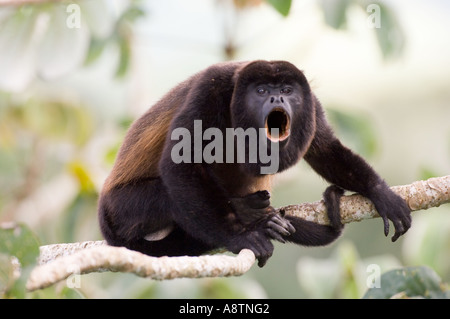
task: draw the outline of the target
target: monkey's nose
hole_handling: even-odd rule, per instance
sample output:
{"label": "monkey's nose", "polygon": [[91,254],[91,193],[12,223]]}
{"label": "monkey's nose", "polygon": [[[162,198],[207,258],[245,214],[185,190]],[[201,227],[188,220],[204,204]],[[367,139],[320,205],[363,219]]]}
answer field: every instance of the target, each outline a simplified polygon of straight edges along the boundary
{"label": "monkey's nose", "polygon": [[282,96],[278,97],[280,96],[271,96],[270,101],[270,103],[273,103],[271,104],[275,103],[280,104],[284,103],[284,100]]}

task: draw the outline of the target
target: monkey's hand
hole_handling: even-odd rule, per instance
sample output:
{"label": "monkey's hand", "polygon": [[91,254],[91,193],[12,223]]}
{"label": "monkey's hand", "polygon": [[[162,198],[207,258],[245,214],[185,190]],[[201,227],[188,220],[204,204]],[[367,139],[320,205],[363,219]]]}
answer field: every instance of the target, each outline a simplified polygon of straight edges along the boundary
{"label": "monkey's hand", "polygon": [[262,219],[267,218],[267,214],[271,212],[267,209],[270,207],[270,193],[267,191],[258,191],[242,197],[234,197],[230,199],[230,202],[236,215],[244,225],[252,224]]}
{"label": "monkey's hand", "polygon": [[291,222],[284,217],[284,211],[277,213],[273,207],[270,207],[272,210],[271,216],[267,219],[266,226],[266,232],[271,238],[283,243],[287,243],[283,236],[289,236],[296,231],[295,227],[290,223]]}
{"label": "monkey's hand", "polygon": [[267,191],[258,191],[243,197],[233,198],[230,201],[238,218],[239,218],[246,228],[254,229],[258,227],[262,224],[268,236],[283,243],[285,243],[283,236],[288,236],[295,232],[296,230],[288,220],[284,218],[284,212],[277,213],[274,208],[270,204],[270,193]]}
{"label": "monkey's hand", "polygon": [[392,221],[395,229],[395,233],[391,239],[394,242],[411,227],[411,212],[405,201],[391,190],[386,184],[376,186],[376,192],[372,193],[369,197],[374,204],[379,214],[382,218],[384,223],[384,233],[387,237],[389,233],[389,220]]}
{"label": "monkey's hand", "polygon": [[258,261],[258,266],[262,267],[266,264],[267,260],[271,257],[273,253],[274,247],[269,237],[265,233],[264,229],[254,229],[252,230],[246,230],[236,235],[231,239],[226,248],[230,251],[236,254],[240,252],[243,249],[250,249],[254,253],[256,258]]}

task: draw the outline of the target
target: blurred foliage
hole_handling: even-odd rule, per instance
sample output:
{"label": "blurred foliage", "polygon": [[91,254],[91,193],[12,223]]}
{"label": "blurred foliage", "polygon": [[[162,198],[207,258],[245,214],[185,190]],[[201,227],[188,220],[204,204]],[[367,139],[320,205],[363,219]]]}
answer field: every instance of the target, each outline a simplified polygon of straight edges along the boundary
{"label": "blurred foliage", "polygon": [[[0,48],[3,52],[0,58],[0,167],[0,188],[0,221],[12,221],[22,205],[47,184],[65,175],[72,177],[77,189],[67,203],[59,218],[44,224],[39,229],[39,235],[44,241],[71,242],[79,240],[82,235],[99,237],[98,225],[91,220],[95,215],[98,194],[88,167],[82,155],[92,138],[97,125],[89,106],[81,103],[76,94],[55,96],[36,90],[36,83],[47,84],[84,65],[88,66],[96,62],[107,47],[116,47],[118,55],[115,77],[122,77],[126,75],[130,65],[132,33],[131,24],[144,14],[137,1],[125,1],[113,13],[110,1],[97,1],[83,0],[75,3],[67,1],[34,3],[0,8]],[[28,228],[21,225],[1,230],[0,257],[2,261],[0,292],[3,297],[21,298],[25,296],[24,283],[37,257],[39,244]],[[26,296],[47,298],[80,297],[79,293],[61,285],[58,289],[48,289]],[[17,256],[22,267],[19,272],[11,256]]]}
{"label": "blurred foliage", "polygon": [[389,298],[400,299],[407,299],[411,298],[416,299],[450,299],[450,290],[448,285],[444,284],[441,279],[431,268],[422,266],[423,267],[407,267],[400,269],[390,271],[382,275],[381,278],[380,287],[369,289],[363,297],[367,299],[385,299]]}
{"label": "blurred foliage", "polygon": [[291,0],[266,0],[266,2],[270,5],[277,11],[282,15],[286,17],[287,16],[288,16],[291,6]]}
{"label": "blurred foliage", "polygon": [[435,212],[427,216],[420,215],[415,217],[414,224],[414,228],[411,228],[410,234],[406,237],[402,249],[405,261],[408,264],[414,265],[425,264],[432,268],[441,276],[446,279],[450,278],[450,218],[448,218],[449,210],[440,212]]}
{"label": "blurred foliage", "polygon": [[[443,282],[437,273],[428,266],[402,267],[401,262],[395,257],[391,255],[373,256],[363,259],[359,257],[354,245],[346,240],[339,244],[330,258],[324,259],[317,259],[306,257],[299,259],[297,266],[297,273],[300,286],[308,298],[362,298],[388,298],[405,297],[442,298],[450,298],[450,287]],[[448,267],[447,260],[444,256],[441,260],[441,267]],[[419,257],[417,261],[428,264],[426,260]]]}
{"label": "blurred foliage", "polygon": [[428,166],[423,165],[418,169],[420,170],[419,173],[420,179],[424,180],[434,177],[442,176],[432,168]]}
{"label": "blurred foliage", "polygon": [[26,291],[25,286],[28,278],[32,270],[36,265],[36,260],[39,254],[39,249],[40,243],[36,236],[26,225],[20,224],[9,224],[0,227],[0,298],[68,298],[73,299],[83,297],[77,290],[71,289],[66,286],[56,286],[31,293]]}
{"label": "blurred foliage", "polygon": [[6,226],[4,224],[0,230],[0,252],[11,256],[15,256],[23,267],[26,267],[35,263],[37,257],[39,253],[39,241],[35,236],[30,229],[23,225],[17,225],[14,224]]}
{"label": "blurred foliage", "polygon": [[0,57],[0,89],[15,91],[23,90],[38,76],[47,80],[53,80],[81,66],[84,62],[91,65],[109,45],[116,46],[119,52],[119,58],[117,63],[116,76],[123,77],[128,70],[130,58],[130,46],[132,35],[130,23],[145,14],[140,8],[137,1],[129,1],[119,16],[114,15],[110,4],[105,0],[92,1],[88,0],[81,0],[74,4],[66,1],[56,2],[47,2],[2,8],[0,19],[0,49],[3,53]]}
{"label": "blurred foliage", "polygon": [[0,297],[17,298],[23,298],[25,295],[25,288],[26,280],[30,272],[35,265],[39,252],[39,241],[35,236],[26,226],[11,224],[0,228]]}
{"label": "blurred foliage", "polygon": [[111,44],[115,44],[120,50],[119,59],[115,74],[117,77],[121,77],[125,76],[129,67],[131,56],[131,49],[132,33],[131,24],[137,19],[144,16],[145,12],[137,5],[131,5],[121,15],[114,24],[113,29],[109,36],[105,37],[97,36],[92,36],[87,56],[85,60],[85,65],[87,66],[95,62],[99,58],[106,47]]}
{"label": "blurred foliage", "polygon": [[60,174],[68,158],[62,155],[63,149],[73,156],[89,142],[94,132],[94,120],[88,109],[83,105],[71,101],[55,100],[51,98],[33,98],[18,102],[11,98],[0,98],[0,125],[2,134],[0,136],[0,172],[5,178],[0,181],[0,186],[5,190],[0,193],[0,208],[6,208],[5,215],[13,215],[17,205],[33,193],[46,181]]}
{"label": "blurred foliage", "polygon": [[[70,1],[46,2],[13,6],[0,7],[0,131],[0,221],[13,221],[22,204],[47,185],[62,176],[69,176],[75,185],[57,215],[39,216],[43,221],[32,231],[23,224],[0,227],[0,296],[10,298],[72,298],[95,297],[166,298],[262,298],[268,296],[260,284],[249,275],[238,278],[218,278],[161,282],[148,281],[129,274],[94,274],[83,276],[81,289],[70,289],[65,282],[34,293],[25,293],[25,281],[34,265],[40,244],[99,239],[100,235],[96,221],[97,188],[95,170],[85,158],[85,153],[95,136],[98,124],[89,102],[82,102],[75,87],[71,96],[52,96],[39,89],[80,68],[94,66],[107,51],[117,58],[111,67],[113,77],[124,79],[130,69],[133,44],[133,25],[145,14],[140,1],[125,0],[116,8],[107,0],[81,0],[74,3]],[[368,265],[377,264],[383,272],[401,266],[401,262],[391,255],[361,258],[354,245],[344,240],[328,259],[302,258],[297,262],[298,288],[306,297],[325,298],[360,298],[367,289]],[[350,10],[363,10],[371,23],[379,12],[381,28],[374,27],[378,46],[385,58],[395,57],[402,53],[405,41],[401,26],[389,6],[384,2],[357,0],[319,0],[326,25],[338,30],[347,30]],[[448,218],[438,217],[422,221],[407,233],[403,247],[404,258],[408,264],[428,264],[443,278],[449,278],[450,243]],[[379,149],[379,143],[370,116],[355,110],[344,110],[339,106],[326,109],[333,127],[348,145],[364,156],[373,156]],[[424,268],[408,269],[403,272],[386,273],[380,280],[396,282],[401,289],[421,281],[425,283],[422,290],[416,290],[406,296],[425,295],[425,289],[443,297],[437,288],[438,278],[431,270]],[[114,141],[107,141],[100,163],[106,166],[112,166],[124,134],[133,119],[126,116],[114,124]],[[290,15],[292,0],[232,0],[236,10],[267,4],[285,18]],[[370,290],[365,297],[390,297],[400,292],[398,288],[388,290]],[[424,165],[420,174],[425,177],[441,175],[432,168]]]}
{"label": "blurred foliage", "polygon": [[397,57],[402,53],[404,47],[405,37],[400,25],[397,20],[393,12],[388,5],[381,1],[361,0],[320,0],[321,6],[324,16],[325,22],[331,27],[335,29],[347,29],[348,12],[354,8],[362,9],[368,16],[368,24],[374,29],[378,43],[384,58]]}
{"label": "blurred foliage", "polygon": [[68,164],[68,170],[78,182],[79,189],[76,196],[66,209],[62,216],[61,223],[57,228],[59,231],[59,236],[63,242],[75,242],[82,229],[89,229],[93,226],[91,221],[92,213],[96,211],[98,196],[96,188],[91,178],[87,168],[82,162],[77,161],[73,161]]}
{"label": "blurred foliage", "polygon": [[388,255],[372,257],[367,259],[362,259],[359,257],[355,247],[351,242],[343,241],[336,248],[330,258],[322,259],[318,259],[307,257],[300,258],[297,264],[297,275],[300,286],[308,298],[360,298],[367,289],[368,266],[372,264],[371,260],[375,260],[381,272],[394,267],[399,267],[401,264],[395,257]]}
{"label": "blurred foliage", "polygon": [[292,1],[293,0],[233,0],[233,4],[235,8],[239,10],[241,9],[248,8],[261,5],[263,2],[271,6],[272,7],[279,13],[284,17],[288,16],[291,7]]}
{"label": "blurred foliage", "polygon": [[371,118],[367,115],[358,110],[345,111],[341,108],[327,108],[327,117],[330,121],[336,133],[349,147],[365,157],[371,157],[375,155],[378,150],[377,134],[376,133]]}
{"label": "blurred foliage", "polygon": [[78,147],[83,146],[91,138],[94,126],[91,115],[85,107],[75,104],[71,101],[61,101],[49,99],[45,99],[39,100],[35,98],[20,103],[16,103],[9,99],[1,101],[0,97],[0,103],[6,106],[0,108],[0,125],[3,134],[0,137],[0,145],[8,149],[20,143],[20,132],[27,133],[31,136],[38,136],[45,139],[62,141],[66,140]]}
{"label": "blurred foliage", "polygon": [[116,158],[118,152],[128,129],[131,125],[133,121],[133,118],[125,116],[127,117],[124,117],[120,118],[119,122],[117,125],[120,132],[120,138],[111,146],[106,150],[104,158],[105,162],[112,166],[113,165]]}

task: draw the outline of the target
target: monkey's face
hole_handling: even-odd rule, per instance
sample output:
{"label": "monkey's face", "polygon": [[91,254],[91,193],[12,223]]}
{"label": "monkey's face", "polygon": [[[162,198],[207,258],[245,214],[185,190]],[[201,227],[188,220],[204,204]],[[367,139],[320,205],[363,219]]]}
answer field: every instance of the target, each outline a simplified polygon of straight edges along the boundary
{"label": "monkey's face", "polygon": [[[243,93],[243,98],[238,101],[241,103],[235,103],[232,114],[232,124],[235,129],[240,128],[245,131],[244,136],[248,135],[249,139],[244,139],[245,151],[245,159],[249,159],[243,167],[248,172],[255,174],[272,174],[277,173],[280,168],[280,163],[281,157],[292,158],[286,152],[291,137],[292,127],[302,102],[300,85],[294,82],[280,83],[268,82],[270,83],[255,82],[247,86]],[[251,132],[255,132],[252,136]]]}
{"label": "monkey's face", "polygon": [[271,142],[278,143],[283,146],[287,143],[291,134],[291,126],[293,117],[296,110],[300,107],[301,101],[301,87],[296,83],[253,83],[248,86],[246,90],[244,102],[246,111],[242,114],[246,119],[240,123],[257,128],[264,128],[266,136]]}
{"label": "monkey's face", "polygon": [[301,101],[301,91],[298,83],[266,83],[256,84],[248,85],[246,92],[245,99],[245,103],[250,116],[253,117],[256,127],[265,129],[266,137],[272,142],[286,144],[290,136],[292,119],[295,111],[300,105]]}
{"label": "monkey's face", "polygon": [[[303,73],[294,66],[286,62],[280,61],[269,62],[265,61],[257,61],[249,64],[236,72],[232,102],[230,106],[231,116],[231,125],[235,128],[241,128],[245,130],[252,128],[258,130],[258,149],[267,150],[267,154],[277,154],[279,164],[278,168],[281,171],[293,165],[304,154],[314,135],[315,127],[315,108],[312,100],[313,96],[308,83]],[[262,163],[258,162],[254,165],[246,165],[245,170],[256,171],[260,169]],[[247,143],[247,154],[249,148]]]}
{"label": "monkey's face", "polygon": [[308,83],[303,73],[291,64],[283,61],[256,61],[247,65],[242,69],[238,70],[235,82],[234,94],[231,106],[232,124],[235,127],[263,129],[269,142],[276,143],[282,148],[288,144],[294,130],[302,129],[293,125],[303,125],[298,121],[303,108],[303,104],[308,103],[309,99],[304,94],[310,92]]}

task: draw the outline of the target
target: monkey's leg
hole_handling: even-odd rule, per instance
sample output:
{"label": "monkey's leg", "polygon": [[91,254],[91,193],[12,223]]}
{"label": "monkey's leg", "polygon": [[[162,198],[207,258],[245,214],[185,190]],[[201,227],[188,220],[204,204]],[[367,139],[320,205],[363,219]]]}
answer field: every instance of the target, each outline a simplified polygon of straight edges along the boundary
{"label": "monkey's leg", "polygon": [[101,196],[99,204],[99,211],[101,230],[109,245],[122,246],[154,256],[198,255],[207,251],[209,247],[188,235],[173,222],[172,215],[175,208],[164,187],[160,178],[156,178],[141,181],[115,188],[108,193]]}

